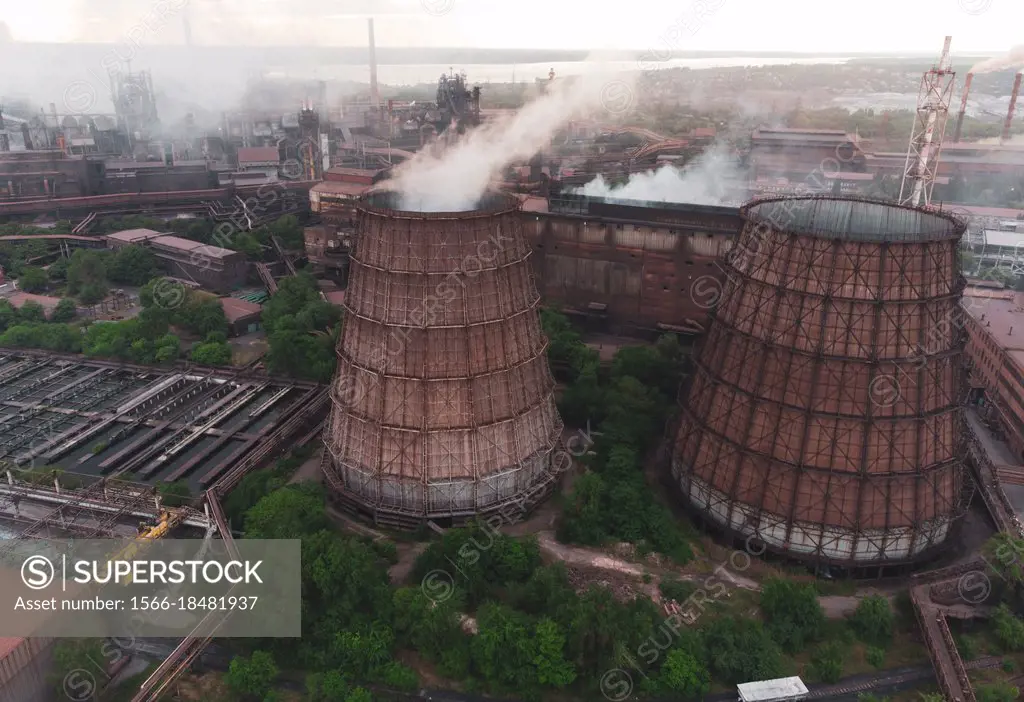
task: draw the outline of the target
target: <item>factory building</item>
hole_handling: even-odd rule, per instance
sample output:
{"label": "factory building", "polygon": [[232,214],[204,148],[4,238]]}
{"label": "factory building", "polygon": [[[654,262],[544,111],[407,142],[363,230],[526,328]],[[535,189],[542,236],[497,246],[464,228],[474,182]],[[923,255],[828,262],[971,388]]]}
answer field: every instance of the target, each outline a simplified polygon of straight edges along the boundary
{"label": "factory building", "polygon": [[[840,130],[758,127],[752,134],[749,161],[751,169],[751,177],[755,180],[785,178],[800,182],[815,170],[864,172],[866,159],[857,135]],[[822,162],[827,162],[833,168],[821,168]]]}
{"label": "factory building", "polygon": [[1017,456],[1024,462],[1024,294],[1008,290],[996,290],[986,287],[968,287],[963,302],[968,339],[966,357],[973,388],[984,392],[980,404],[981,413],[1001,435]]}
{"label": "factory building", "polygon": [[452,213],[405,212],[394,209],[395,195],[384,192],[366,196],[359,204],[359,222],[351,255],[351,279],[343,301],[346,320],[338,347],[338,371],[332,386],[333,411],[325,436],[330,456],[324,470],[333,495],[345,506],[372,515],[377,523],[411,529],[429,520],[455,524],[496,511],[528,509],[553,487],[556,472],[549,463],[562,430],[537,311],[539,296],[533,283],[518,201],[509,195],[490,194],[475,211]]}
{"label": "factory building", "polygon": [[959,242],[965,224],[950,216],[870,201],[823,197],[757,200],[740,209],[744,225],[725,272],[725,287],[707,334],[694,356],[695,371],[684,393],[683,414],[675,441],[671,471],[688,506],[710,525],[740,539],[753,539],[771,550],[822,567],[838,566],[851,572],[877,573],[880,566],[918,563],[941,551],[969,498],[964,472],[963,347]]}
{"label": "factory building", "polygon": [[[642,332],[673,331],[695,334],[703,331],[722,270],[718,260],[731,246],[741,225],[737,208],[616,200],[562,194],[548,199],[533,196],[523,197],[521,212],[523,232],[532,250],[531,258],[538,287],[546,304],[559,309],[598,332]],[[366,185],[334,181],[317,184],[311,192],[311,206],[319,211],[325,223],[305,229],[305,249],[311,263],[324,275],[343,281],[347,270],[351,231],[357,197],[367,189]],[[348,194],[329,200],[324,197],[329,188],[343,189]]]}
{"label": "factory building", "polygon": [[0,152],[0,200],[27,197],[77,197],[101,194],[104,178],[104,165],[102,161],[94,161],[81,156],[67,158],[61,150],[36,150]]}
{"label": "factory building", "polygon": [[232,297],[224,297],[219,300],[229,326],[229,336],[239,336],[258,331],[260,327],[261,314],[262,308],[260,304],[243,299]]}
{"label": "factory building", "polygon": [[0,638],[0,702],[46,702],[52,698],[52,683],[50,679],[50,670],[54,640],[50,638]]}
{"label": "factory building", "polygon": [[224,248],[171,235],[158,233],[144,228],[114,233],[105,237],[108,248],[118,248],[128,245],[143,245],[149,248],[156,257],[162,261],[172,276],[193,282],[206,289],[223,294],[237,289],[245,283],[248,273],[248,262],[244,254]]}

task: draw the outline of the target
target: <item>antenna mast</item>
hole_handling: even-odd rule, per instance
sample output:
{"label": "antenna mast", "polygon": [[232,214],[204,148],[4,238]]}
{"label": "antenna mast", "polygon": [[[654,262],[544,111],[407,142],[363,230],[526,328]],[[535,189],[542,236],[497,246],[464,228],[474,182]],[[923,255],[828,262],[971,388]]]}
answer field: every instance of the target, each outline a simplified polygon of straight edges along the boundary
{"label": "antenna mast", "polygon": [[955,73],[951,67],[950,52],[951,36],[946,36],[943,50],[938,63],[923,75],[914,125],[911,133],[899,199],[901,205],[930,206],[955,79]]}

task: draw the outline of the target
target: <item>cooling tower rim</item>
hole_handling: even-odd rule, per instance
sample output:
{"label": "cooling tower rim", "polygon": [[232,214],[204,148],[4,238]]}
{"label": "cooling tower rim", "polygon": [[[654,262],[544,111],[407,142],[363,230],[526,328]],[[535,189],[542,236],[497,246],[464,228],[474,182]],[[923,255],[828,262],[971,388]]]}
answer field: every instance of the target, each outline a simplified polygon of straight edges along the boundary
{"label": "cooling tower rim", "polygon": [[356,201],[355,208],[360,212],[380,217],[395,219],[420,220],[464,220],[490,218],[517,212],[521,209],[521,201],[513,195],[496,191],[491,191],[482,196],[479,206],[473,210],[442,212],[430,212],[402,209],[396,206],[396,201],[400,196],[399,191],[384,186],[367,192]]}
{"label": "cooling tower rim", "polygon": [[[872,243],[912,244],[961,239],[967,228],[967,219],[955,212],[934,207],[913,207],[882,199],[848,196],[820,195],[792,196],[783,195],[756,198],[739,207],[740,218],[747,224],[766,225],[772,230],[797,235],[828,239]],[[884,218],[900,213],[905,222],[893,223]],[[816,215],[827,215],[833,220],[822,223],[816,221]],[[846,228],[834,226],[844,219]],[[853,222],[855,215],[861,221]],[[803,216],[806,221],[798,221]]]}

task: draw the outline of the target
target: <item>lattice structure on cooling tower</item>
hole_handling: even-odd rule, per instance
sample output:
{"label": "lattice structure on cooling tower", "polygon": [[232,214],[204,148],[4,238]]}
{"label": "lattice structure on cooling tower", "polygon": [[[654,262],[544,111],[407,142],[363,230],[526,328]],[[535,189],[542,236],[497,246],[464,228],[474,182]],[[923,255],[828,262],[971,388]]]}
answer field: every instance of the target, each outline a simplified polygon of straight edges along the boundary
{"label": "lattice structure on cooling tower", "polygon": [[496,194],[488,195],[477,210],[457,213],[402,212],[391,209],[395,195],[375,192],[360,203],[358,228],[351,257],[351,276],[345,300],[344,326],[338,349],[338,368],[332,393],[334,404],[327,441],[332,460],[324,467],[330,485],[345,502],[370,512],[379,520],[409,527],[428,518],[462,520],[516,503],[526,508],[546,493],[555,478],[549,462],[561,430],[537,307],[539,302],[516,198]]}
{"label": "lattice structure on cooling tower", "polygon": [[744,227],[728,261],[726,280],[708,334],[695,356],[695,372],[684,395],[683,415],[674,446],[672,472],[689,504],[707,521],[734,535],[754,538],[776,551],[818,563],[853,567],[912,563],[936,552],[965,508],[972,486],[964,471],[965,440],[962,395],[965,385],[961,361],[965,340],[960,302],[963,287],[958,242],[965,225],[952,216],[876,202],[825,197],[759,199],[741,208]]}

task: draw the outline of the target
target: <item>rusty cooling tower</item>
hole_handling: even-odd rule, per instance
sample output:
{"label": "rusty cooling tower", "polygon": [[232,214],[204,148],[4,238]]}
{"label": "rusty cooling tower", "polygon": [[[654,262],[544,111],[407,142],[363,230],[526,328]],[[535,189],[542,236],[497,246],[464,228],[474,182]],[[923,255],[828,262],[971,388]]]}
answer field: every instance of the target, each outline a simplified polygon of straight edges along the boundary
{"label": "rusty cooling tower", "polygon": [[413,528],[428,519],[454,523],[499,510],[528,508],[545,494],[554,483],[553,452],[561,431],[538,313],[539,296],[532,275],[529,248],[522,234],[518,200],[507,195],[489,194],[475,211],[450,213],[397,211],[395,193],[384,192],[367,195],[358,206],[358,228],[351,256],[351,276],[345,300],[344,328],[338,347],[338,367],[332,394],[334,402],[327,442],[331,456],[324,469],[335,496],[390,526]]}
{"label": "rusty cooling tower", "polygon": [[771,550],[814,563],[851,569],[912,563],[935,554],[964,508],[969,481],[965,485],[961,361],[963,346],[959,242],[965,224],[943,214],[870,201],[828,197],[758,199],[740,209],[744,227],[726,266],[726,281],[706,338],[697,352],[673,453],[672,472],[690,506],[706,521],[733,536],[752,539]]}

